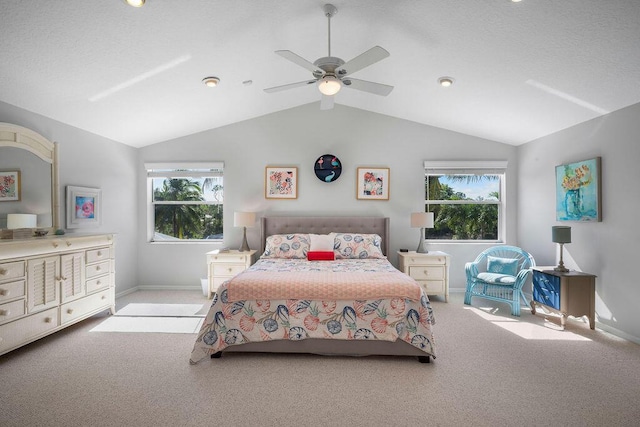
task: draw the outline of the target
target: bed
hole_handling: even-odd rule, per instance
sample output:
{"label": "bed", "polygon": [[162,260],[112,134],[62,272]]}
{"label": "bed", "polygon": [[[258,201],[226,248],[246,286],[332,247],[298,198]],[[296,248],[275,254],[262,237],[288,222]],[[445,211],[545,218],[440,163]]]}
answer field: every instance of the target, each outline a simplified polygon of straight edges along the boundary
{"label": "bed", "polygon": [[[428,298],[420,286],[411,278],[393,267],[386,258],[389,248],[389,219],[378,217],[263,217],[261,221],[261,258],[251,267],[220,286],[213,299],[191,353],[190,362],[194,364],[207,357],[217,358],[228,352],[310,353],[325,355],[385,355],[417,357],[420,362],[427,363],[436,357],[432,326],[436,323]],[[334,245],[335,261],[308,257],[319,254],[304,239],[325,240],[327,234]],[[285,257],[280,248],[288,249]]]}

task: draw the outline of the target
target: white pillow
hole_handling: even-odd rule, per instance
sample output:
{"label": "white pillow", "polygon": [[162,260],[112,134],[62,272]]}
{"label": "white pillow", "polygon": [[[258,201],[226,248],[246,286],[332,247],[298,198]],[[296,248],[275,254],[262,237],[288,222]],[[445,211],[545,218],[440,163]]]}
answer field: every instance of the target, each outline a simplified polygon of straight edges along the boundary
{"label": "white pillow", "polygon": [[334,251],[334,245],[335,233],[331,233],[326,235],[313,234],[309,234],[310,240],[310,251]]}

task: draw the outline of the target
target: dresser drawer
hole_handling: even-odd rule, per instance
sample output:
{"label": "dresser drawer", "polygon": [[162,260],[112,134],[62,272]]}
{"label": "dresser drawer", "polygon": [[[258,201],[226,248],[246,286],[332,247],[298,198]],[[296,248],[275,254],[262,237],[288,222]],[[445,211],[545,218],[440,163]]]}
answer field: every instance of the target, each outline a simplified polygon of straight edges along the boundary
{"label": "dresser drawer", "polygon": [[38,338],[45,335],[50,331],[59,327],[58,318],[58,306],[51,309],[1,325],[0,326],[0,353],[2,353],[16,347],[23,345],[27,341]]}
{"label": "dresser drawer", "polygon": [[427,295],[437,294],[441,294],[445,292],[445,283],[442,279],[441,281],[435,280],[421,280],[417,281],[424,290]]}
{"label": "dresser drawer", "polygon": [[19,280],[19,281],[4,283],[0,284],[0,303],[17,298],[25,297],[25,280]]}
{"label": "dresser drawer", "polygon": [[446,265],[446,256],[439,256],[433,255],[435,256],[406,256],[406,263],[410,265],[414,264],[425,265]]}
{"label": "dresser drawer", "polygon": [[409,275],[416,280],[444,280],[445,276],[445,266],[423,266],[409,266]]}
{"label": "dresser drawer", "polygon": [[111,276],[105,275],[106,276],[101,276],[93,279],[87,280],[86,285],[86,291],[88,295],[99,290],[107,288],[111,286]]}
{"label": "dresser drawer", "polygon": [[22,278],[25,276],[25,261],[16,261],[18,262],[4,263],[0,263],[0,282],[13,279]]}
{"label": "dresser drawer", "polygon": [[209,254],[209,258],[208,262],[223,263],[239,263],[246,264],[249,255],[239,254],[226,254],[222,253],[224,254],[210,255]]}
{"label": "dresser drawer", "polygon": [[560,278],[552,275],[545,275],[544,273],[534,270],[533,273],[533,296],[534,300],[540,303],[559,310],[560,308]]}
{"label": "dresser drawer", "polygon": [[240,273],[246,269],[246,264],[225,264],[221,265],[219,264],[213,264],[213,273],[214,277],[221,276],[226,276],[227,278],[232,277]]}
{"label": "dresser drawer", "polygon": [[13,319],[15,319],[26,314],[25,299],[21,299],[19,300],[2,304],[0,304],[0,324],[4,323]]}
{"label": "dresser drawer", "polygon": [[106,260],[108,261],[101,262],[97,264],[89,265],[86,266],[86,278],[89,279],[98,276],[106,274],[110,272],[110,264],[111,264],[110,260]]}
{"label": "dresser drawer", "polygon": [[108,247],[96,249],[86,251],[86,260],[87,264],[96,262],[103,261],[110,259],[110,249]]}
{"label": "dresser drawer", "polygon": [[61,306],[61,324],[67,323],[81,317],[85,316],[90,313],[95,312],[101,309],[108,309],[112,304],[112,289],[108,289],[103,291],[68,303]]}

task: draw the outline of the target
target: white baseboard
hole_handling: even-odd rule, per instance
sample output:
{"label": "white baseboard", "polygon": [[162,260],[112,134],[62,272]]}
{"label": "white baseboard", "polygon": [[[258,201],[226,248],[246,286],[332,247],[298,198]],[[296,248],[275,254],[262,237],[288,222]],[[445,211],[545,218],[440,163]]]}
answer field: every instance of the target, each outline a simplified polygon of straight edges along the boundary
{"label": "white baseboard", "polygon": [[619,330],[615,328],[605,324],[599,323],[601,322],[596,321],[596,328],[597,328],[623,339],[633,342],[640,345],[640,338],[634,336]]}
{"label": "white baseboard", "polygon": [[115,294],[116,299],[137,291],[196,291],[194,290],[202,291],[202,288],[199,286],[164,286],[146,285],[142,285],[131,288]]}

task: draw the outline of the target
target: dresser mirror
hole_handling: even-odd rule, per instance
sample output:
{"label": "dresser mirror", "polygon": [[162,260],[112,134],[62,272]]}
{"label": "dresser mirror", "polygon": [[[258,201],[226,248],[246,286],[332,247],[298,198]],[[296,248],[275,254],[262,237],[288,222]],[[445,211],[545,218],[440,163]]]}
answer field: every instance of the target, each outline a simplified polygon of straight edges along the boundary
{"label": "dresser mirror", "polygon": [[[0,194],[0,229],[7,228],[7,214],[37,214],[37,228],[51,230],[59,227],[58,173],[58,166],[57,145],[35,132],[23,127],[6,123],[0,123],[0,179],[18,180],[17,185],[14,183],[13,193]],[[14,192],[19,185],[19,193]]]}

